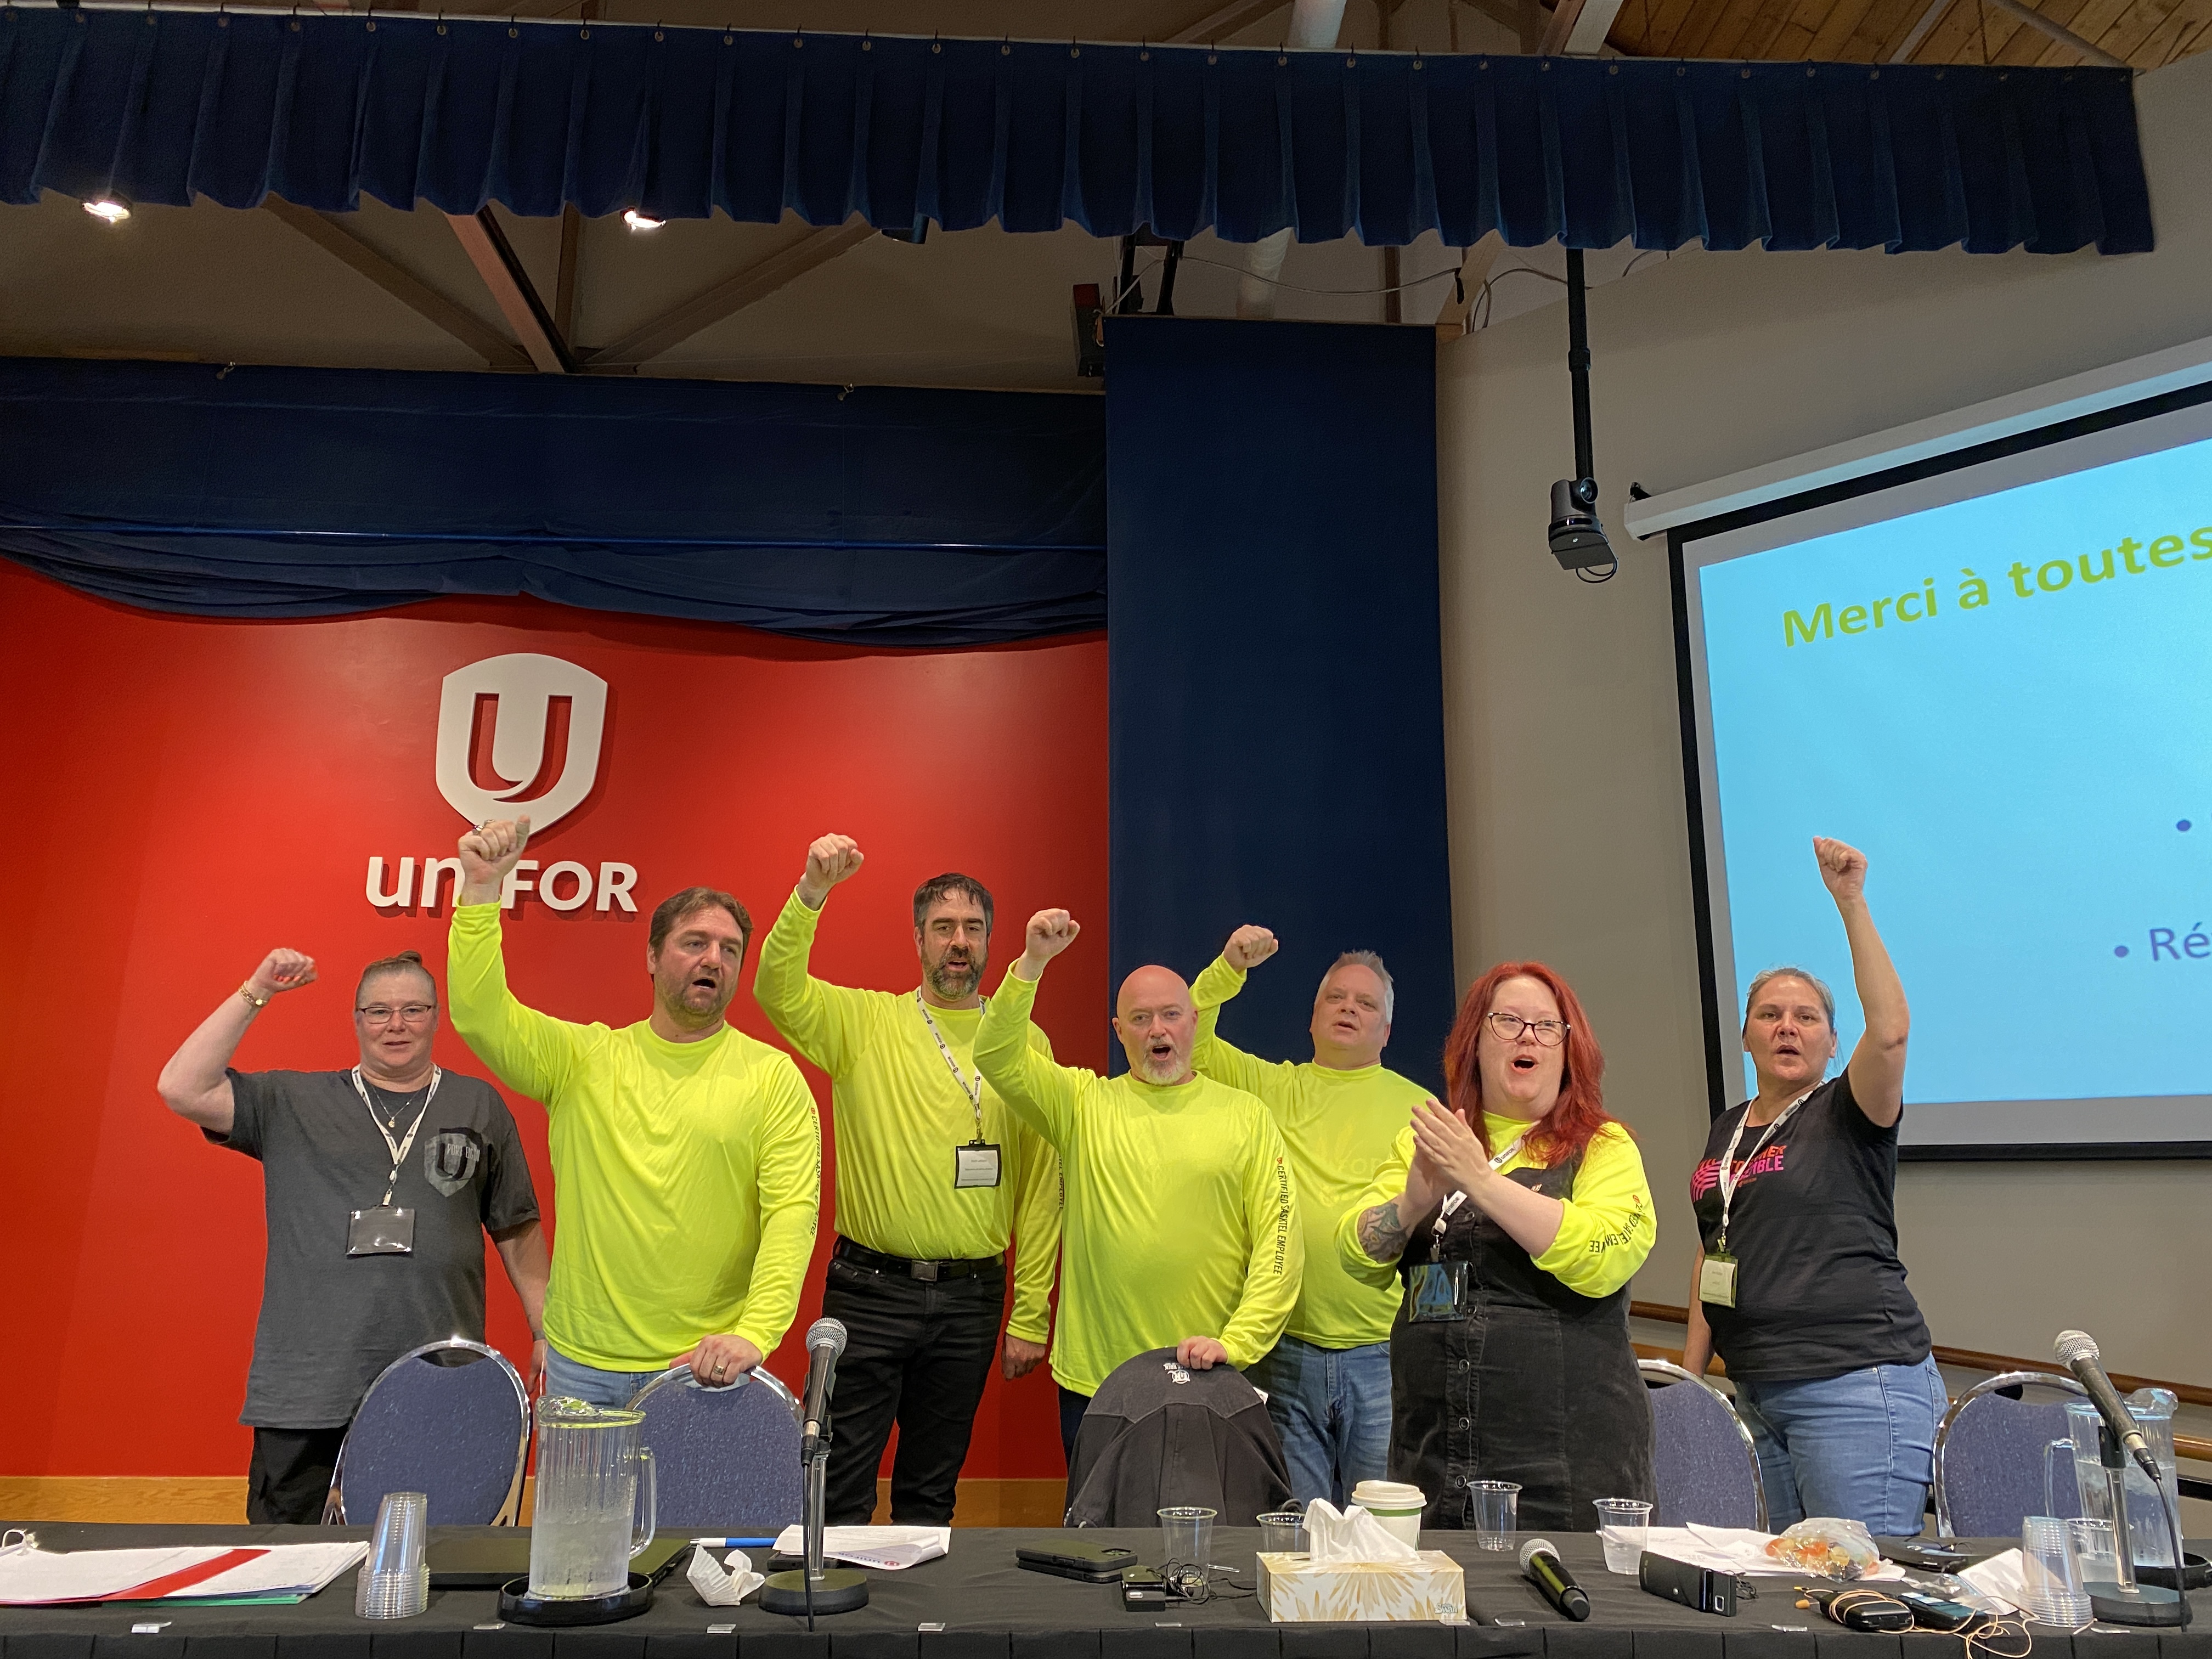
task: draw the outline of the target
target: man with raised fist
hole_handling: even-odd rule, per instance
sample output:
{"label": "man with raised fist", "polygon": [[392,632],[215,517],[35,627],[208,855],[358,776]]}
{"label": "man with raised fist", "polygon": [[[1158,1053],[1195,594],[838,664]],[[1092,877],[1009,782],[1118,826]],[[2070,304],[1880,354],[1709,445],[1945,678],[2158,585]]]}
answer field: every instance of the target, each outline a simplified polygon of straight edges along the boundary
{"label": "man with raised fist", "polygon": [[1334,1243],[1339,1221],[1391,1154],[1393,1142],[1431,1091],[1379,1063],[1390,1031],[1395,988],[1381,957],[1368,951],[1338,955],[1317,989],[1310,1024],[1314,1059],[1307,1063],[1267,1063],[1222,1041],[1217,1030],[1221,1006],[1243,990],[1247,973],[1276,952],[1276,937],[1264,927],[1237,927],[1192,989],[1198,1012],[1193,1062],[1200,1073],[1253,1094],[1265,1103],[1282,1133],[1296,1181],[1307,1245],[1305,1277],[1282,1338],[1255,1374],[1284,1447],[1295,1498],[1302,1504],[1322,1498],[1340,1508],[1360,1480],[1386,1479],[1391,1421],[1390,1335],[1400,1298],[1395,1280],[1377,1286],[1351,1276]]}
{"label": "man with raised fist", "polygon": [[[246,1030],[275,997],[317,982],[315,961],[295,950],[276,948],[209,1015],[163,1066],[156,1088],[169,1109],[200,1127],[205,1138],[263,1164],[267,1236],[264,1289],[241,1420],[254,1429],[247,1492],[247,1519],[257,1523],[319,1523],[345,1433],[368,1387],[385,1367],[416,1348],[459,1334],[482,1342],[485,1321],[484,1233],[492,1235],[534,1336],[541,1333],[548,1256],[533,1186],[514,1121],[497,1093],[483,1080],[442,1071],[431,1058],[438,1012],[437,987],[418,954],[410,951],[370,963],[359,978],[353,1012],[358,1059],[349,1070],[243,1073],[228,1066]],[[532,1376],[545,1364],[542,1336],[532,1351]]]}
{"label": "man with raised fist", "polygon": [[1038,980],[1048,962],[1073,944],[1080,928],[1065,910],[1048,909],[1030,919],[1024,948],[985,1010],[974,1053],[986,1080],[1057,1149],[1065,1174],[1064,1266],[1060,1334],[1052,1351],[1065,1449],[1070,1451],[1089,1399],[1119,1364],[1155,1348],[1173,1346],[1187,1368],[1249,1367],[1273,1348],[1296,1301],[1305,1256],[1292,1176],[1279,1133],[1263,1103],[1249,1093],[1195,1073],[1190,1062],[1196,1023],[1189,989],[1172,970],[1152,965],[1134,969],[1121,986],[1113,1024],[1130,1071],[1109,1080],[1082,1068],[1057,1066],[1033,1048],[1025,1036]]}
{"label": "man with raised fist", "polygon": [[[831,1078],[836,1153],[836,1238],[822,1308],[849,1333],[836,1377],[836,1425],[826,1486],[829,1525],[866,1525],[875,1510],[877,1470],[895,1420],[900,1431],[890,1492],[892,1521],[902,1525],[945,1525],[952,1521],[957,1480],[1004,1321],[1003,1371],[1015,1379],[1044,1359],[1060,1226],[1060,1164],[1041,1135],[1015,1117],[974,1069],[994,913],[991,893],[970,876],[947,872],[921,884],[911,905],[921,983],[897,993],[832,987],[808,972],[813,940],[830,890],[860,872],[864,857],[853,838],[831,833],[812,842],[796,889],[763,940],[754,984],[756,998],[786,1040]],[[1012,1312],[1006,1316],[1006,1249],[1018,1236]],[[1049,1061],[1049,1042],[1032,1024],[1027,1040]]]}
{"label": "man with raised fist", "polygon": [[780,1343],[792,1321],[813,1241],[819,1188],[820,1138],[811,1096],[788,1055],[727,1025],[726,1018],[751,928],[749,915],[731,894],[698,885],[664,900],[650,918],[646,963],[653,996],[648,1018],[621,1028],[563,1022],[527,1007],[507,989],[501,920],[502,885],[529,839],[526,818],[485,823],[459,841],[464,881],[449,933],[449,977],[456,1030],[503,1081],[545,1106],[559,1215],[545,1315],[549,1392],[616,1407],[670,1365],[686,1363],[702,1386],[736,1383]]}

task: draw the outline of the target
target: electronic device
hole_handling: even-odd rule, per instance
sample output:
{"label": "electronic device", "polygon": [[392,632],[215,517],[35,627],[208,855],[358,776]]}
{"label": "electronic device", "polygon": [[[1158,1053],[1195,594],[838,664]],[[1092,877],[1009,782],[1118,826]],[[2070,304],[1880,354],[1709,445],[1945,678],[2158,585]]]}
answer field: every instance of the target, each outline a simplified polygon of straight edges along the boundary
{"label": "electronic device", "polygon": [[1131,1611],[1154,1611],[1163,1609],[1177,1598],[1176,1592],[1158,1570],[1148,1566],[1139,1565],[1129,1568],[1122,1577],[1122,1600],[1125,1609]]}
{"label": "electronic device", "polygon": [[2108,1429],[2156,1487],[2160,1482],[2162,1474],[2139,1426],[2122,1402],[2113,1385],[2100,1365],[2100,1350],[2093,1338],[2080,1330],[2062,1331],[2054,1341],[2054,1356],[2069,1370],[2096,1407]]}
{"label": "electronic device", "polygon": [[1919,1587],[1908,1585],[1885,1585],[1887,1593],[1911,1610],[1915,1628],[1946,1632],[1962,1632],[1990,1620],[1990,1615]]}
{"label": "electronic device", "polygon": [[822,1444],[822,1419],[827,1416],[834,1386],[835,1366],[847,1345],[848,1332],[841,1322],[828,1317],[818,1319],[809,1328],[805,1342],[811,1358],[804,1395],[802,1462],[811,1461]]}
{"label": "electronic device", "polygon": [[1968,1553],[1936,1540],[1913,1539],[1877,1539],[1878,1551],[1884,1559],[1905,1565],[1931,1571],[1948,1572],[1972,1559]]}
{"label": "electronic device", "polygon": [[1641,1588],[1694,1610],[1705,1611],[1722,1616],[1735,1616],[1742,1590],[1736,1574],[1707,1569],[1645,1551],[1640,1555],[1638,1575]]}
{"label": "electronic device", "polygon": [[1109,1583],[1121,1579],[1127,1571],[1138,1565],[1138,1552],[1126,1547],[1083,1540],[1069,1540],[1042,1546],[1017,1547],[1016,1564],[1018,1568],[1090,1583]]}
{"label": "electronic device", "polygon": [[1578,1622],[1589,1620],[1592,1607],[1588,1595],[1560,1560],[1555,1545],[1545,1538],[1527,1540],[1519,1552],[1519,1561],[1524,1575],[1535,1584],[1553,1607],[1571,1620]]}
{"label": "electronic device", "polygon": [[1885,1590],[1855,1588],[1829,1589],[1800,1585],[1800,1592],[1821,1607],[1831,1620],[1848,1629],[1862,1632],[1892,1632],[1912,1629],[1916,1620],[1912,1609]]}

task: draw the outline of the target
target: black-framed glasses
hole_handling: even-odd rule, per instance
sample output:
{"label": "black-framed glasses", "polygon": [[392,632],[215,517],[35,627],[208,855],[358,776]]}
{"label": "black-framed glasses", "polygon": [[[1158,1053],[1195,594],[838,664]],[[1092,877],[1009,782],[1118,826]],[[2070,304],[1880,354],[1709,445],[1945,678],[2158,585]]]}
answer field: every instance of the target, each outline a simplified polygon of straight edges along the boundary
{"label": "black-framed glasses", "polygon": [[380,1004],[357,1007],[356,1012],[370,1025],[387,1025],[396,1018],[410,1025],[422,1024],[436,1012],[435,1004],[410,1003],[395,1006]]}
{"label": "black-framed glasses", "polygon": [[1524,1030],[1530,1032],[1540,1047],[1556,1047],[1563,1042],[1570,1029],[1568,1023],[1550,1018],[1529,1021],[1509,1012],[1501,1010],[1490,1012],[1486,1018],[1492,1031],[1504,1042],[1516,1042]]}

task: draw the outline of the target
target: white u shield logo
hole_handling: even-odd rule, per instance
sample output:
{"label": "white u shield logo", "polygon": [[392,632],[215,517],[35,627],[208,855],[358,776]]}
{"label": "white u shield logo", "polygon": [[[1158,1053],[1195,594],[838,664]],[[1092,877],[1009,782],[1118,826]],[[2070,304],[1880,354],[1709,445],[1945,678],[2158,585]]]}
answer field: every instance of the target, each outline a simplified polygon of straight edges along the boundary
{"label": "white u shield logo", "polygon": [[471,825],[492,818],[528,816],[536,834],[581,805],[595,782],[604,729],[607,690],[606,682],[576,665],[546,654],[520,653],[486,659],[453,672],[442,682],[436,748],[436,782],[442,796]]}

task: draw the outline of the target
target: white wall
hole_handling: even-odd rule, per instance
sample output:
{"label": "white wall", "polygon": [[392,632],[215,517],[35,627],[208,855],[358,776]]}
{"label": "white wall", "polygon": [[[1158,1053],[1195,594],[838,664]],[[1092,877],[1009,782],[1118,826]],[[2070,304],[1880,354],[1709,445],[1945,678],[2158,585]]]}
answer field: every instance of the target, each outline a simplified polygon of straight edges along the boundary
{"label": "white wall", "polygon": [[[1608,1103],[1639,1134],[1661,1206],[1661,1241],[1635,1291],[1643,1299],[1682,1304],[1694,1239],[1685,1184],[1708,1125],[1665,545],[1630,542],[1618,520],[1632,479],[1658,493],[2212,333],[2212,53],[2143,77],[2137,94],[2160,247],[2142,256],[1686,252],[1591,294],[1596,457],[1620,574],[1604,586],[1579,586],[1544,550],[1549,483],[1571,471],[1565,310],[1555,302],[1442,349],[1438,386],[1445,673],[1456,952],[1462,982],[1509,955],[1547,958],[1575,982],[1605,1043]],[[2045,1355],[2056,1328],[2078,1323],[2099,1336],[2112,1369],[2212,1386],[2212,1329],[2203,1286],[2212,1256],[2212,1164],[1906,1164],[1898,1185],[1904,1256],[1938,1343],[2015,1355]],[[1880,918],[1879,856],[1869,890]]]}

